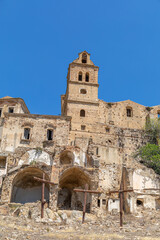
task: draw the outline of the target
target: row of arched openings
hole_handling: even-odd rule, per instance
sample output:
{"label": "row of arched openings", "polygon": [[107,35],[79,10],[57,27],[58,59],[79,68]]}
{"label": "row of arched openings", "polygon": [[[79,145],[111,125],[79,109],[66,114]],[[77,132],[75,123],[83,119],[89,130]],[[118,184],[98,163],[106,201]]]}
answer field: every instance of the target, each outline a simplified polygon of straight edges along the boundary
{"label": "row of arched openings", "polygon": [[[83,77],[83,76],[82,72],[79,72],[78,76],[78,80],[81,81],[82,81]],[[85,76],[85,82],[89,82],[89,73],[86,73]]]}

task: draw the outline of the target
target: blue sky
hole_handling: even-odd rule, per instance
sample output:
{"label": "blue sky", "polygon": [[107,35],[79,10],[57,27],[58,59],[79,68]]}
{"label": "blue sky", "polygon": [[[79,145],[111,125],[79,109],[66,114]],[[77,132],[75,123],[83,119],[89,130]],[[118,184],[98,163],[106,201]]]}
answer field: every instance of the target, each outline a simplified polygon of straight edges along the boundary
{"label": "blue sky", "polygon": [[109,102],[115,102],[130,99],[146,106],[159,105],[160,103],[160,0],[57,0],[0,0],[0,97],[6,96],[19,97],[24,99],[31,113],[46,114],[56,115],[61,113],[60,102],[60,95],[65,93],[67,70],[69,63],[78,57],[79,52],[86,50],[91,54],[91,59],[99,68],[99,98]]}

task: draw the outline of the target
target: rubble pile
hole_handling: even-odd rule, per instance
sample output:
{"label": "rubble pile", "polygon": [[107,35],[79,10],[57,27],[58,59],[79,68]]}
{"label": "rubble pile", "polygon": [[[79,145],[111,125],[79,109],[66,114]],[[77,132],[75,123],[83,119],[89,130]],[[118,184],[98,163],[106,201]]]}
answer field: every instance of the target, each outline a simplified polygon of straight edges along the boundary
{"label": "rubble pile", "polygon": [[40,202],[35,203],[28,203],[23,205],[19,204],[6,204],[0,206],[0,240],[19,240],[28,239],[33,240],[64,239],[81,240],[86,239],[90,240],[113,239],[124,239],[128,240],[133,239],[143,239],[147,240],[152,239],[160,239],[160,211],[158,210],[147,211],[142,208],[139,208],[139,212],[136,214],[124,214],[124,223],[123,228],[119,228],[119,214],[114,211],[106,215],[96,216],[92,214],[86,214],[85,223],[83,224],[81,223],[82,219],[82,212],[73,210],[58,210],[57,212],[53,212],[50,208],[46,207],[44,213],[44,217],[45,218],[41,219],[40,214]]}

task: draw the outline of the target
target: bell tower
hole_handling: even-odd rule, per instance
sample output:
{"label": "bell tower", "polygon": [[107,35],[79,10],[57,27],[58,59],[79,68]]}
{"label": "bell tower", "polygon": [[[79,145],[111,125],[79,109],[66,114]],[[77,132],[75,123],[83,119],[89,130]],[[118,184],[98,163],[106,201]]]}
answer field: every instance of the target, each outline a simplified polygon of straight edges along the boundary
{"label": "bell tower", "polygon": [[97,112],[97,108],[99,104],[98,97],[98,72],[99,68],[90,60],[90,54],[84,50],[83,52],[79,53],[79,57],[71,63],[69,65],[67,77],[67,85],[66,94],[61,96],[61,111],[63,116],[72,116],[72,130],[80,130],[84,129],[83,131],[87,129],[86,124],[89,124],[91,118],[96,117]]}

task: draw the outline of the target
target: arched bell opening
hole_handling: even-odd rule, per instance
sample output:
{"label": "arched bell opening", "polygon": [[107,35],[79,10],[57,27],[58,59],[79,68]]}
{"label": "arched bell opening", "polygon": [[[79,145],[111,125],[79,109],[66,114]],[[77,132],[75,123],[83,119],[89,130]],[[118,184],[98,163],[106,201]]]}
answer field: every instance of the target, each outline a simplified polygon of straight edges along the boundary
{"label": "arched bell opening", "polygon": [[[41,200],[42,187],[42,183],[36,180],[34,180],[34,177],[43,178],[43,173],[44,173],[41,169],[35,168],[27,168],[23,170],[16,175],[13,181],[12,186],[11,202],[19,203],[24,204],[30,202],[35,202]],[[49,186],[50,185],[46,184],[45,185],[44,197],[47,202],[49,202]],[[49,180],[49,178],[47,174],[45,174],[45,179],[48,180]]]}
{"label": "arched bell opening", "polygon": [[[78,192],[72,191],[76,188],[80,189],[84,189],[86,182],[88,185],[90,190],[91,182],[91,180],[89,174],[85,173],[83,169],[77,167],[73,167],[68,169],[63,172],[60,178],[59,184],[60,190],[58,193],[58,207],[59,209],[72,210],[78,210],[82,211],[83,210],[84,198],[84,193],[80,192]],[[91,195],[89,194],[87,194],[87,201],[86,208],[86,212],[90,212],[91,202]]]}

